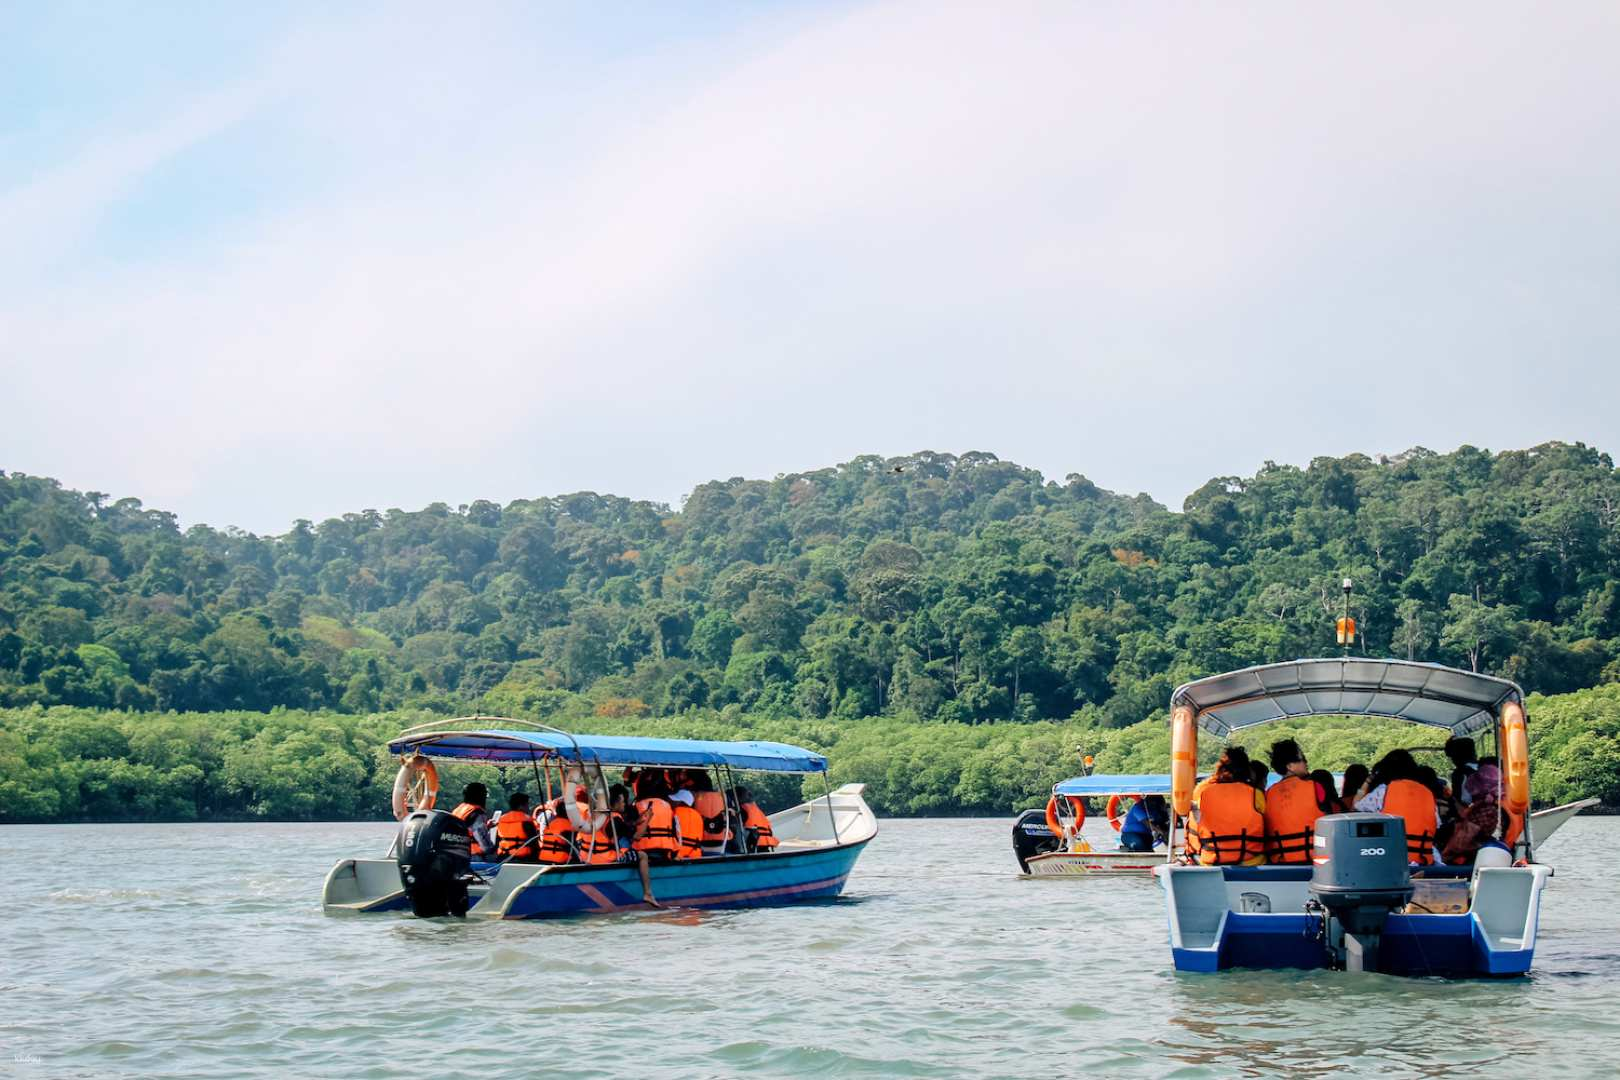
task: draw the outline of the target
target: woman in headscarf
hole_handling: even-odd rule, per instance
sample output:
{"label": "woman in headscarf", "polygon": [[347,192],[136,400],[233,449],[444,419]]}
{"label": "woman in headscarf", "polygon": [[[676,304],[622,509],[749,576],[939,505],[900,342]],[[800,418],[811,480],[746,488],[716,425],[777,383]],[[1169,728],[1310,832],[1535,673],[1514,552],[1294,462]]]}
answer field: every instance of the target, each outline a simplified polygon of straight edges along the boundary
{"label": "woman in headscarf", "polygon": [[1482,764],[1463,780],[1467,801],[1442,851],[1443,862],[1454,865],[1472,865],[1480,848],[1498,835],[1501,825],[1498,798],[1500,772],[1496,764]]}

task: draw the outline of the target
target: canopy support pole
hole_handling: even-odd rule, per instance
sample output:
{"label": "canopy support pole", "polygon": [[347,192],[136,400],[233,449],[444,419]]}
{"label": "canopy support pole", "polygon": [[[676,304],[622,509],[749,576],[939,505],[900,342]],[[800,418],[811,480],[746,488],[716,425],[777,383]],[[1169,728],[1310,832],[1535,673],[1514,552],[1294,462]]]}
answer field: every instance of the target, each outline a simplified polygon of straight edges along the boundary
{"label": "canopy support pole", "polygon": [[824,786],[824,797],[834,836],[835,846],[840,845],[841,841],[838,829],[835,812],[831,799],[830,783],[828,779],[828,773],[825,769],[822,773]]}

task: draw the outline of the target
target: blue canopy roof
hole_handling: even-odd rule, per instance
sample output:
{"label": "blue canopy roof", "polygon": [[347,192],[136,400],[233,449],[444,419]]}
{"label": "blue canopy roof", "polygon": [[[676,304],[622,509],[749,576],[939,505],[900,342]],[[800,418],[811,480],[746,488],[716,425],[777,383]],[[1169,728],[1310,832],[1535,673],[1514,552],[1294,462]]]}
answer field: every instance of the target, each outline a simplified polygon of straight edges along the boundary
{"label": "blue canopy roof", "polygon": [[1054,792],[1059,795],[1085,797],[1103,797],[1116,794],[1167,795],[1171,794],[1171,775],[1167,774],[1095,774],[1067,779],[1055,785]]}
{"label": "blue canopy roof", "polygon": [[725,764],[735,768],[779,772],[826,772],[826,757],[796,746],[766,741],[735,742],[590,735],[569,736],[558,732],[489,729],[466,731],[431,731],[405,735],[389,743],[389,752],[402,755],[417,750],[430,757],[464,759],[496,764],[528,763],[534,760],[558,760],[615,766],[706,767]]}

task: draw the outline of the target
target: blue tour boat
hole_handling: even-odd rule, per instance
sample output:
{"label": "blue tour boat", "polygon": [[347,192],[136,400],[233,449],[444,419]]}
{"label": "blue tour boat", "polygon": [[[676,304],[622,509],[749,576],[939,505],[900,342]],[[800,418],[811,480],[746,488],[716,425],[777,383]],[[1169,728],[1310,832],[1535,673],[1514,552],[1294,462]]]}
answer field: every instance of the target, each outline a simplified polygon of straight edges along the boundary
{"label": "blue tour boat", "polygon": [[[523,770],[543,792],[585,790],[589,809],[606,811],[607,768],[704,771],[735,808],[736,771],[826,774],[826,758],[809,750],[774,742],[735,742],[579,735],[520,721],[474,717],[407,730],[388,745],[403,761],[395,792],[395,815],[406,822],[387,857],[342,859],[326,876],[322,900],[325,911],[370,913],[413,910],[403,871],[412,820],[433,812],[437,782],[433,760],[463,761]],[[650,866],[650,879],[659,906],[689,908],[742,908],[830,899],[840,894],[860,854],[877,832],[876,818],[862,797],[864,785],[848,784],[768,817],[779,846],[770,850],[726,852]],[[546,864],[472,861],[465,875],[469,916],[519,919],[646,909],[636,862]]]}

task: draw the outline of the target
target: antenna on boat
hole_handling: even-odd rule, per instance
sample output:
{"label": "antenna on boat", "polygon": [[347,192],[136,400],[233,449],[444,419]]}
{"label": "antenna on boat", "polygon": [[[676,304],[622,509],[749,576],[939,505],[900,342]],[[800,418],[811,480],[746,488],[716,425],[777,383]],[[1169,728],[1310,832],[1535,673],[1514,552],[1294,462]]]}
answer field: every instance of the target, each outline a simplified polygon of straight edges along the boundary
{"label": "antenna on boat", "polygon": [[1344,599],[1342,616],[1336,621],[1337,641],[1343,648],[1343,654],[1347,657],[1355,639],[1357,630],[1355,621],[1350,615],[1350,599],[1353,588],[1352,578],[1346,577],[1341,580]]}

